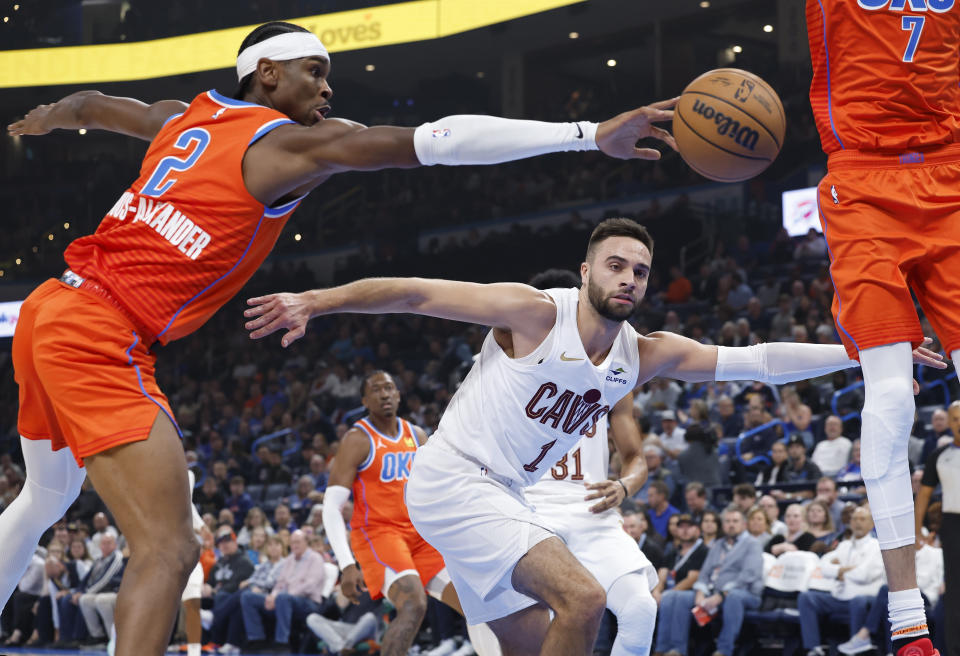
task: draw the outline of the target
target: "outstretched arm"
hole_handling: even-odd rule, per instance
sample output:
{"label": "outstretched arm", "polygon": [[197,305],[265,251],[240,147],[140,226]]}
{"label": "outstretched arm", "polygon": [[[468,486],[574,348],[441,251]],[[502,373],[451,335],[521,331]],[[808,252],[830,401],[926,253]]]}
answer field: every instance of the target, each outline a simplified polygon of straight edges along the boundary
{"label": "outstretched arm", "polygon": [[187,104],[178,100],[164,100],[149,105],[133,98],[108,96],[92,90],[76,92],[55,103],[40,105],[29,112],[24,118],[9,125],[8,132],[12,135],[44,135],[55,129],[99,129],[111,131],[151,141],[170,116],[184,111]]}
{"label": "outstretched arm", "polygon": [[304,335],[307,322],[314,317],[326,314],[343,313],[383,314],[388,313],[410,313],[485,325],[510,331],[514,336],[537,345],[548,334],[555,320],[556,308],[551,298],[545,293],[526,285],[515,283],[480,284],[456,281],[416,278],[370,278],[334,288],[308,291],[298,294],[282,293],[249,299],[245,316],[251,319],[245,325],[253,339],[259,339],[279,330],[287,330],[281,343],[285,347]]}
{"label": "outstretched arm", "polygon": [[342,509],[348,500],[358,469],[370,456],[370,445],[366,434],[356,427],[345,434],[337,453],[333,460],[331,473],[325,493],[322,516],[324,529],[339,566],[344,575],[341,587],[343,594],[354,603],[358,601],[364,587],[362,576],[351,551]]}
{"label": "outstretched arm", "polygon": [[[651,366],[656,368],[656,375],[692,382],[735,380],[752,380],[780,384],[817,377],[842,369],[856,367],[860,363],[849,359],[842,345],[803,344],[776,342],[744,347],[721,347],[706,345],[672,333],[658,332],[640,338],[641,358],[650,357]],[[921,346],[913,351],[914,362],[941,369],[946,368],[943,356]]]}

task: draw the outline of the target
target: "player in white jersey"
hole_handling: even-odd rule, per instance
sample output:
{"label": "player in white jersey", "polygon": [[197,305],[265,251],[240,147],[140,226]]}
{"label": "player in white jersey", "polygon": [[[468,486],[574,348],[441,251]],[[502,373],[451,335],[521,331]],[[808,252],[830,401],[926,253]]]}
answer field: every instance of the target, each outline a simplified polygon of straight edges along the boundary
{"label": "player in white jersey", "polygon": [[[652,239],[643,227],[628,219],[607,219],[593,230],[581,268],[582,289],[542,291],[517,283],[480,284],[428,279],[366,279],[331,289],[292,294],[276,294],[250,299],[246,326],[254,339],[285,328],[284,347],[303,336],[310,317],[333,313],[413,313],[492,326],[477,361],[451,401],[434,436],[419,452],[406,489],[407,508],[416,530],[443,555],[469,623],[489,621],[506,654],[590,655],[606,601],[604,590],[524,498],[523,488],[534,483],[583,436],[592,432],[628,392],[655,376],[687,381],[744,380],[785,383],[855,366],[841,345],[777,343],[735,348],[705,345],[672,333],[637,334],[626,322],[645,294],[652,256]],[[614,506],[641,487],[641,477],[632,474],[622,477],[605,497]],[[915,355],[919,362],[936,362],[940,357],[926,350]]]}

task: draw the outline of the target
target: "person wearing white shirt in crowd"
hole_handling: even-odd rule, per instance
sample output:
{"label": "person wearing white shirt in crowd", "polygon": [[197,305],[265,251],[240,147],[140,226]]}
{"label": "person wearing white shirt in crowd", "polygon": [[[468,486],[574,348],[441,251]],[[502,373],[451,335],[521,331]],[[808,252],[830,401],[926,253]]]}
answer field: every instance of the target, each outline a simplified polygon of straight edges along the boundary
{"label": "person wearing white shirt in crowd", "polygon": [[770,531],[772,536],[781,535],[786,535],[787,531],[787,527],[785,523],[779,519],[779,506],[777,501],[772,495],[763,495],[758,502],[759,507],[763,509],[770,521]]}
{"label": "person wearing white shirt in crowd", "polygon": [[102,512],[97,512],[92,519],[95,533],[90,537],[87,546],[91,557],[95,560],[102,556],[100,542],[104,534],[109,534],[116,538],[120,537],[117,529],[110,525],[107,516]]}
{"label": "person wearing white shirt in crowd", "polygon": [[868,505],[864,505],[855,510],[851,519],[852,537],[840,543],[837,549],[824,555],[820,564],[820,571],[824,579],[834,580],[831,592],[813,589],[800,593],[798,600],[803,647],[807,650],[807,656],[826,656],[828,648],[821,644],[819,621],[824,616],[839,620],[849,620],[852,635],[864,624],[870,604],[875,602],[884,577],[884,571],[879,541],[870,535],[873,528],[873,522]]}
{"label": "person wearing white shirt in crowd", "polygon": [[685,438],[686,430],[678,425],[676,413],[672,410],[665,410],[660,413],[662,432],[659,436],[659,442],[670,458],[674,458],[687,448],[687,443]]}
{"label": "person wearing white shirt in crowd", "polygon": [[820,469],[825,476],[833,477],[845,467],[849,461],[852,445],[851,441],[842,435],[843,429],[842,419],[835,415],[829,415],[826,420],[824,426],[825,439],[817,444],[812,454],[811,459]]}
{"label": "person wearing white shirt in crowd", "polygon": [[677,403],[682,393],[682,389],[675,381],[665,378],[654,378],[649,382],[648,391],[644,394],[636,393],[634,403],[636,405],[640,404],[647,415],[653,410],[665,408],[672,409],[676,408]]}

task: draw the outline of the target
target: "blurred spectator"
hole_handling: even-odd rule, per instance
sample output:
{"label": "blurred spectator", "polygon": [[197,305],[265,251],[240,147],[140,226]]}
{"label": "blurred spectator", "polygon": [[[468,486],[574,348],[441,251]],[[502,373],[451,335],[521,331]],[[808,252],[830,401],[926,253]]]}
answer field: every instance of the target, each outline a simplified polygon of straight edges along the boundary
{"label": "blurred spectator", "polygon": [[779,555],[788,551],[810,551],[816,539],[807,529],[805,521],[804,508],[799,504],[790,504],[784,514],[784,520],[786,527],[786,533],[773,536],[766,545],[765,550],[775,556]]}
{"label": "blurred spectator", "polygon": [[12,607],[11,635],[3,644],[7,646],[21,646],[27,641],[34,629],[34,606],[44,591],[44,584],[46,549],[38,546],[24,574],[21,578],[10,600]]}
{"label": "blurred spectator", "polygon": [[825,504],[833,521],[835,528],[839,530],[843,527],[842,515],[845,504],[839,498],[839,493],[836,482],[831,478],[825,476],[820,478],[817,482],[815,499]]}
{"label": "blurred spectator", "polygon": [[255,566],[258,565],[265,556],[267,541],[269,537],[264,527],[259,526],[250,531],[250,540],[246,547],[245,551],[248,557]]}
{"label": "blurred spectator", "polygon": [[213,597],[221,593],[232,593],[238,590],[241,582],[250,577],[254,570],[254,565],[244,552],[240,550],[236,536],[230,526],[221,526],[216,533],[214,544],[221,554],[207,577],[207,583],[204,587],[204,597]]}
{"label": "blurred spectator", "polygon": [[[806,447],[801,436],[793,435],[787,441],[788,454],[790,459],[787,469],[786,481],[791,483],[804,482],[815,482],[823,475],[817,465],[807,459]],[[808,498],[813,496],[812,492],[801,491],[791,494],[787,494],[785,498]]]}
{"label": "blurred spectator", "polygon": [[285,503],[281,503],[275,508],[273,523],[274,527],[277,531],[286,530],[290,533],[296,531],[298,527],[292,516],[290,509]]}
{"label": "blurred spectator", "polygon": [[761,470],[756,479],[756,485],[775,485],[779,483],[787,482],[787,478],[789,466],[789,461],[787,447],[783,441],[778,440],[772,444],[770,456],[771,460],[771,464],[762,466]]}
{"label": "blurred spectator", "polygon": [[308,475],[311,477],[314,489],[320,492],[324,492],[326,490],[329,474],[327,467],[327,460],[323,455],[315,454],[310,458]]}
{"label": "blurred spectator", "polygon": [[779,506],[775,498],[768,494],[761,497],[758,502],[758,506],[764,511],[768,518],[770,526],[770,531],[772,536],[781,535],[785,535],[787,531],[786,524],[779,519]]}
{"label": "blurred spectator", "polygon": [[88,551],[95,560],[103,556],[100,544],[104,536],[109,535],[115,539],[119,537],[117,529],[110,525],[109,520],[104,512],[99,512],[93,515],[93,522],[94,532],[91,536],[88,542]]}
{"label": "blurred spectator", "polygon": [[647,492],[650,522],[657,533],[663,538],[665,542],[669,539],[668,524],[673,515],[679,514],[679,510],[669,503],[669,487],[661,480],[654,480],[650,484]]}
{"label": "blurred spectator", "polygon": [[658,650],[687,654],[690,632],[691,610],[697,605],[711,615],[722,607],[722,623],[715,654],[733,656],[735,643],[741,628],[745,610],[759,608],[763,581],[762,549],[756,540],[747,533],[743,513],[737,507],[728,507],[723,514],[724,537],[713,543],[703,564],[693,590],[673,590],[663,594],[660,608]]}
{"label": "blurred spectator", "polygon": [[743,418],[740,413],[737,413],[734,403],[731,397],[722,394],[717,400],[716,407],[718,417],[719,437],[734,437],[740,434],[743,429]]}
{"label": "blurred spectator", "polygon": [[811,550],[821,554],[830,550],[837,537],[835,526],[827,504],[820,500],[814,499],[805,506],[805,519],[808,532],[815,537],[815,544],[811,546]]}
{"label": "blurred spectator", "polygon": [[690,299],[693,289],[691,281],[685,276],[681,268],[677,265],[671,265],[669,273],[670,279],[664,298],[667,303],[676,304],[685,303]]}
{"label": "blurred spectator", "polygon": [[812,413],[811,408],[802,402],[799,395],[793,387],[786,387],[781,394],[782,403],[781,408],[781,417],[787,424],[789,431],[802,437],[808,449],[814,447],[814,437],[811,429]]}
{"label": "blurred spectator", "polygon": [[[101,554],[94,562],[87,575],[70,597],[63,597],[60,601],[58,608],[61,621],[61,640],[78,640],[82,634],[82,629],[77,623],[78,616],[82,616],[85,629],[93,643],[106,643],[113,625],[114,611],[116,603],[116,594],[119,589],[124,567],[123,555],[117,547],[115,537],[108,532],[104,532],[99,543]],[[67,628],[65,637],[64,624],[71,628]]]}
{"label": "blurred spectator", "polygon": [[862,479],[861,468],[861,443],[859,437],[851,441],[850,461],[835,475],[838,482],[857,481]]}
{"label": "blurred spectator", "polygon": [[737,507],[746,515],[749,510],[756,504],[756,488],[752,485],[748,483],[741,483],[733,487],[733,504]]}
{"label": "blurred spectator", "polygon": [[247,513],[241,529],[237,537],[238,544],[245,547],[250,545],[252,537],[253,531],[259,528],[263,530],[268,536],[273,535],[275,531],[268,521],[266,515],[262,509],[258,507],[252,507]]}
{"label": "blurred spectator", "polygon": [[690,590],[698,578],[699,572],[706,557],[708,550],[700,538],[700,528],[687,513],[678,516],[677,523],[677,528],[679,540],[678,548],[672,561],[658,568],[658,582],[651,592],[659,605],[663,593],[668,590]]}
{"label": "blurred spectator", "polygon": [[820,571],[823,578],[834,583],[829,591],[813,589],[799,593],[798,605],[803,646],[809,656],[825,656],[830,649],[821,640],[820,621],[823,617],[848,623],[850,628],[849,635],[853,636],[864,624],[870,605],[876,601],[877,594],[884,578],[884,572],[879,543],[870,533],[874,526],[868,507],[860,507],[854,512],[851,522],[853,533],[851,539],[845,540],[833,551],[825,555],[821,560]]}
{"label": "blurred spectator", "polygon": [[662,538],[653,530],[645,513],[641,512],[627,511],[624,515],[623,528],[637,543],[643,553],[655,568],[662,566],[664,555]]}
{"label": "blurred spectator", "polygon": [[834,477],[848,464],[852,447],[851,441],[842,435],[843,429],[842,419],[835,415],[829,415],[826,419],[824,425],[825,439],[817,444],[811,457],[811,461],[820,469],[824,476]]}
{"label": "blurred spectator", "polygon": [[769,339],[772,341],[783,341],[791,339],[793,334],[793,327],[795,322],[789,295],[781,294],[779,297],[777,306],[778,310],[771,318]]}
{"label": "blurred spectator", "polygon": [[[241,604],[247,637],[253,649],[266,647],[272,650],[289,650],[290,630],[294,620],[304,621],[309,614],[322,612],[324,598],[322,593],[326,575],[323,557],[318,553],[308,548],[307,538],[302,531],[293,531],[290,537],[290,554],[281,561],[276,571],[276,583],[268,594],[246,591],[242,593]],[[276,626],[272,643],[268,646],[263,620],[264,615],[275,616]]]}
{"label": "blurred spectator", "polygon": [[682,393],[682,389],[675,381],[665,378],[655,378],[648,382],[648,389],[647,393],[639,392],[635,394],[635,405],[639,402],[645,413],[649,413],[655,410],[675,410]]}
{"label": "blurred spectator", "polygon": [[306,522],[308,516],[311,508],[318,501],[322,500],[322,494],[316,491],[313,477],[305,474],[300,477],[297,482],[297,487],[294,494],[286,497],[285,503],[290,509],[293,519],[293,523],[298,526]]}
{"label": "blurred spectator", "polygon": [[706,546],[710,547],[720,535],[720,514],[711,510],[704,513],[700,523],[700,532],[701,538]]}
{"label": "blurred spectator", "polygon": [[678,425],[676,412],[672,410],[665,410],[660,413],[662,431],[658,438],[661,446],[664,450],[668,457],[674,459],[687,448],[687,443],[685,439],[686,430]]}
{"label": "blurred spectator", "polygon": [[193,491],[193,501],[201,515],[207,513],[215,513],[225,505],[225,497],[219,489],[216,481],[213,477],[209,476],[205,478],[201,487]]}
{"label": "blurred spectator", "polygon": [[663,453],[661,447],[649,443],[643,450],[648,472],[646,481],[632,498],[644,504],[649,506],[648,492],[650,485],[655,481],[663,482],[667,488],[666,498],[671,500],[676,489],[676,481],[672,472],[662,465]]}
{"label": "blurred spectator", "polygon": [[686,485],[685,490],[685,497],[686,509],[695,524],[699,525],[704,513],[713,509],[708,502],[708,497],[706,487],[701,481],[695,479]]}
{"label": "blurred spectator", "polygon": [[771,529],[770,521],[764,510],[758,506],[755,506],[747,512],[747,529],[751,536],[758,540],[762,548],[765,547],[768,541],[773,537]]}
{"label": "blurred spectator", "polygon": [[225,499],[223,507],[229,509],[233,516],[233,521],[232,526],[235,528],[243,522],[254,503],[251,497],[245,490],[246,484],[245,480],[242,476],[236,475],[231,478],[229,483],[230,489],[230,496]]}

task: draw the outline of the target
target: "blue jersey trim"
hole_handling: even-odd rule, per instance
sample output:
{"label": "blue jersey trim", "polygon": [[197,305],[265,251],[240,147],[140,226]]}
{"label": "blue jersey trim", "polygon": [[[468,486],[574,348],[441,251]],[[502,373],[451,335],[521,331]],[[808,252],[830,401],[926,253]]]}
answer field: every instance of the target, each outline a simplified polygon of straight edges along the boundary
{"label": "blue jersey trim", "polygon": [[[831,280],[833,285],[838,305],[836,319],[836,324],[840,329],[850,340],[858,352],[860,349],[852,335],[845,329],[840,320],[842,309],[842,301],[834,279],[831,266],[830,274]],[[819,194],[819,187],[817,193],[817,206],[818,212],[823,222],[824,228],[824,238],[826,243],[831,264],[835,261],[828,241],[826,237],[827,229],[827,219],[821,209]]]}
{"label": "blue jersey trim", "polygon": [[166,119],[161,127],[161,129],[166,126],[169,122],[183,115],[182,111],[181,113],[177,113],[170,116]]}
{"label": "blue jersey trim", "polygon": [[157,336],[158,339],[166,333],[172,325],[176,318],[187,306],[209,290],[211,288],[231,274],[239,265],[243,261],[258,233],[264,217],[261,217],[252,236],[246,248],[241,256],[233,266],[232,268],[195,295],[176,311],[162,331]]}
{"label": "blue jersey trim", "polygon": [[183,438],[182,432],[176,421],[162,404],[145,390],[141,373],[139,366],[133,363],[132,350],[139,342],[139,337],[135,331],[132,331],[134,340],[125,352],[128,357],[128,364],[133,365],[141,391],[145,397],[157,405],[160,410],[164,413],[171,422],[181,439]]}
{"label": "blue jersey trim", "polygon": [[279,218],[293,211],[306,195],[306,194],[276,208],[264,207],[264,216],[267,218]]}
{"label": "blue jersey trim", "polygon": [[251,145],[258,140],[274,129],[282,125],[291,124],[295,124],[295,121],[288,118],[280,118],[269,121],[261,126],[254,135],[247,146]]}
{"label": "blue jersey trim", "polygon": [[397,429],[398,433],[396,437],[392,437],[383,433],[379,431],[373,423],[368,421],[371,427],[376,434],[394,443],[399,442],[403,435],[402,419],[398,416],[397,419]]}
{"label": "blue jersey trim", "polygon": [[827,86],[828,113],[832,130],[835,137],[841,149],[846,149],[838,133],[833,119],[832,108],[831,77],[830,72],[830,61],[827,43],[826,24],[827,20],[823,6],[822,0],[817,0],[821,11],[823,30],[823,37],[824,51],[826,60]]}
{"label": "blue jersey trim", "polygon": [[224,96],[212,88],[207,93],[208,96],[217,103],[223,106],[230,107],[265,107],[261,105],[231,98]]}
{"label": "blue jersey trim", "polygon": [[373,437],[362,425],[355,424],[355,426],[365,433],[369,441],[369,452],[365,461],[358,466],[358,472],[363,471],[370,467],[375,457],[376,447]]}

